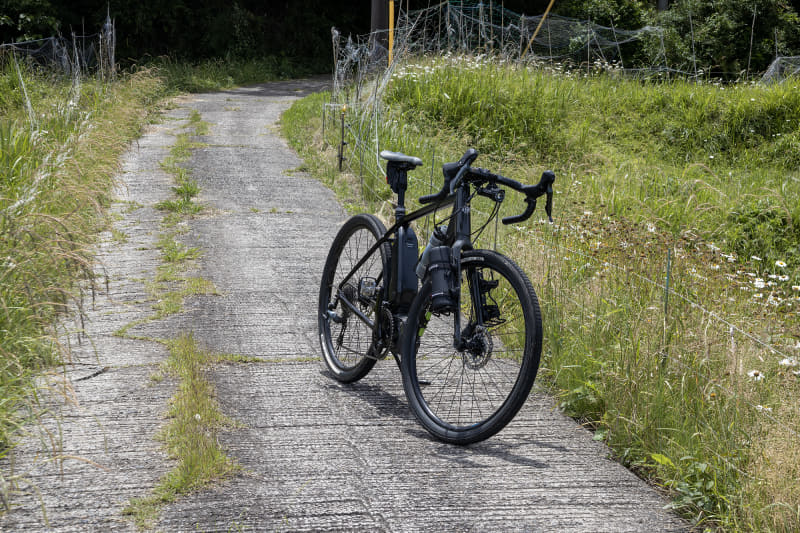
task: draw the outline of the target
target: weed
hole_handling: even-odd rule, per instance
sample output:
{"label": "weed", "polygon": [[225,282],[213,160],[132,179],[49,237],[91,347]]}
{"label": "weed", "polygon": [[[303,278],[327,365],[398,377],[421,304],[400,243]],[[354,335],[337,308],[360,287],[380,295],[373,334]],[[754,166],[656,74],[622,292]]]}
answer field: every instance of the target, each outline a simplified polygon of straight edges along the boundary
{"label": "weed", "polygon": [[160,480],[152,495],[131,500],[122,513],[132,517],[139,528],[151,527],[162,506],[175,501],[178,497],[199,489],[214,481],[230,475],[241,468],[226,456],[218,442],[217,434],[222,428],[233,425],[232,421],[222,414],[216,401],[213,387],[204,374],[214,356],[198,347],[191,333],[168,342],[170,353],[165,370],[179,379],[178,390],[169,403],[168,424],[158,435],[171,458],[178,464]]}

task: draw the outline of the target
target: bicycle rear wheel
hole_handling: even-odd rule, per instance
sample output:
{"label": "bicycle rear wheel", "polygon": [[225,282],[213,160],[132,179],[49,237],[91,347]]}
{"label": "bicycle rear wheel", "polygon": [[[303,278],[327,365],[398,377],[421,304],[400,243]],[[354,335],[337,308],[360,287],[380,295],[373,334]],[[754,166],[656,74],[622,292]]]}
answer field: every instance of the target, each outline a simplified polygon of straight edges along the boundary
{"label": "bicycle rear wheel", "polygon": [[[402,343],[403,384],[411,408],[422,425],[437,439],[454,444],[468,444],[489,438],[508,424],[526,401],[538,370],[542,346],[542,322],[537,298],[529,280],[513,261],[497,253],[486,250],[465,251],[461,260],[462,273],[460,323],[462,342],[458,349],[454,347],[455,314],[435,314],[430,312],[431,282],[425,282],[410,309]],[[480,308],[482,320],[477,320]]]}
{"label": "bicycle rear wheel", "polygon": [[[388,243],[381,245],[357,270],[352,271],[387,230],[376,216],[363,214],[351,218],[342,227],[333,242],[323,272],[319,296],[318,317],[320,341],[325,363],[337,380],[344,382],[354,382],[364,377],[373,367],[379,354],[373,354],[373,330],[361,317],[375,323],[376,302],[380,298],[384,275],[388,268],[390,251]],[[349,274],[349,281],[341,285]]]}

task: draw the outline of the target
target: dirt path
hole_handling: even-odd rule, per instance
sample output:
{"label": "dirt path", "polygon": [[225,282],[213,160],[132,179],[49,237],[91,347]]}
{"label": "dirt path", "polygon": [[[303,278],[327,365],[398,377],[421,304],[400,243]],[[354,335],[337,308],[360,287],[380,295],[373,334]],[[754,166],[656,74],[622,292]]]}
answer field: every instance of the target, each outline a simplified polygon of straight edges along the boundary
{"label": "dirt path", "polygon": [[[608,449],[554,409],[553,401],[537,392],[510,426],[489,441],[463,449],[431,441],[407,409],[398,370],[392,361],[380,362],[369,376],[353,386],[343,386],[326,376],[319,352],[314,312],[321,270],[329,245],[345,215],[329,190],[301,173],[289,172],[301,163],[275,132],[275,123],[294,98],[321,87],[320,81],[278,83],[185,98],[161,125],[153,126],[125,158],[116,228],[126,239],[107,237],[99,249],[109,276],[109,293],[98,296],[86,327],[92,342],[71,334],[75,364],[67,368],[68,392],[78,403],[52,402],[62,417],[47,428],[34,429],[15,454],[14,472],[24,477],[14,510],[0,520],[2,531],[44,530],[42,503],[53,531],[136,530],[120,512],[131,497],[146,496],[172,464],[153,437],[161,426],[175,379],[151,379],[167,356],[164,346],[155,342],[114,336],[116,329],[153,314],[145,284],[154,278],[160,255],[156,247],[162,214],[153,205],[171,196],[172,178],[159,167],[175,139],[172,134],[195,109],[212,127],[187,163],[201,188],[200,199],[214,209],[190,221],[180,240],[203,251],[196,274],[214,283],[220,294],[188,297],[184,312],[129,328],[128,336],[169,339],[187,331],[210,350],[259,358],[260,362],[217,365],[211,374],[223,412],[240,423],[220,436],[223,447],[244,468],[235,477],[165,507],[155,528],[160,531],[384,530],[389,531],[684,531],[688,525],[662,509],[667,502],[638,478],[608,458]],[[47,460],[48,443],[58,440],[63,450],[63,460]]]}

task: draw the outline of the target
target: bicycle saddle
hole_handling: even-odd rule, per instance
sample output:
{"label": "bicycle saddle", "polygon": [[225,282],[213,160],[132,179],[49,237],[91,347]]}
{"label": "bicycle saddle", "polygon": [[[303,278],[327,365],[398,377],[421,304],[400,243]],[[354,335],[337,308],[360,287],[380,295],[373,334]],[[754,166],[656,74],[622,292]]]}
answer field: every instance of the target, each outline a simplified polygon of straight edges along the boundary
{"label": "bicycle saddle", "polygon": [[388,161],[392,162],[401,163],[405,163],[413,166],[411,168],[419,166],[423,164],[422,160],[416,157],[406,155],[402,153],[385,150],[380,152],[380,157]]}

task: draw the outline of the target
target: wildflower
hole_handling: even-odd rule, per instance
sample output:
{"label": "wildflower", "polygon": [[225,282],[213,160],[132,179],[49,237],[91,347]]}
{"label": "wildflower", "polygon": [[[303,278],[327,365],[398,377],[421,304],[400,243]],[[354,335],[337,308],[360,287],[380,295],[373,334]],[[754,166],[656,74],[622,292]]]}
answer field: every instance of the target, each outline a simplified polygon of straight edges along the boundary
{"label": "wildflower", "polygon": [[647,222],[647,228],[648,232],[653,233],[655,233],[656,229],[656,226],[652,223]]}
{"label": "wildflower", "polygon": [[798,362],[796,358],[792,357],[788,357],[783,359],[779,362],[779,365],[784,366],[797,366]]}
{"label": "wildflower", "polygon": [[710,159],[714,159],[714,155],[710,155],[709,157]]}
{"label": "wildflower", "polygon": [[450,100],[450,99],[449,95],[445,92],[443,92],[443,96],[447,99]]}
{"label": "wildflower", "polygon": [[197,412],[194,416],[194,417],[198,422],[201,421],[201,415],[198,413]]}
{"label": "wildflower", "polygon": [[748,372],[748,376],[752,378],[755,381],[759,381],[763,379],[764,375],[758,370],[752,370]]}
{"label": "wildflower", "polygon": [[721,266],[714,264],[712,266],[711,264],[711,269],[714,270],[719,270]]}
{"label": "wildflower", "polygon": [[776,278],[780,281],[787,281],[789,280],[789,276],[787,275],[780,275]]}
{"label": "wildflower", "polygon": [[792,288],[793,291],[800,291],[800,285],[793,285]]}
{"label": "wildflower", "polygon": [[777,260],[775,263],[776,266],[781,268],[785,268],[787,265],[787,263],[781,260]]}
{"label": "wildflower", "polygon": [[765,407],[761,405],[756,405],[755,407],[757,411],[762,412],[766,412],[770,413],[772,412],[772,408],[770,407]]}
{"label": "wildflower", "polygon": [[760,289],[765,287],[765,283],[763,279],[759,278],[756,278],[753,283],[755,287]]}
{"label": "wildflower", "polygon": [[755,261],[760,261],[763,259],[758,256],[752,254],[751,259]]}
{"label": "wildflower", "polygon": [[763,296],[763,294],[761,293],[756,293],[752,296],[755,298],[762,298]]}

